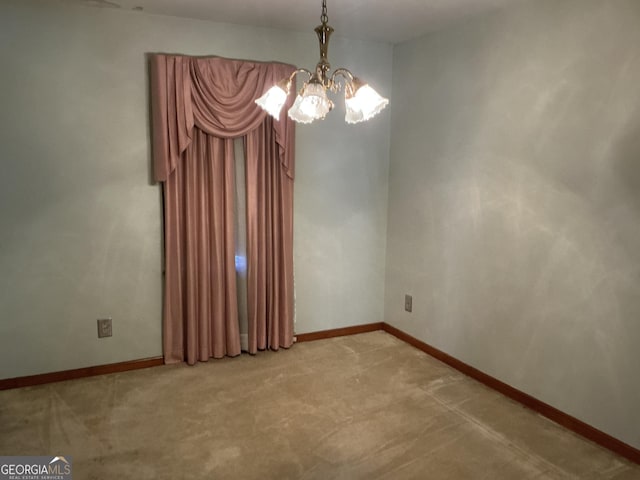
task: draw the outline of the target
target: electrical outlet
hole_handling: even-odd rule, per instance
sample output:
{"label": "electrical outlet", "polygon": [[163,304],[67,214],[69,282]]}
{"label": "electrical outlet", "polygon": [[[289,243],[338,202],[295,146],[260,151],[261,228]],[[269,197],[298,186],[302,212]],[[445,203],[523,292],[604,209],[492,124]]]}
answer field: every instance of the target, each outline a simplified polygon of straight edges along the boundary
{"label": "electrical outlet", "polygon": [[412,312],[412,296],[407,294],[405,296],[405,311],[410,312]]}
{"label": "electrical outlet", "polygon": [[98,338],[111,337],[112,335],[112,318],[105,318],[97,320],[98,332]]}

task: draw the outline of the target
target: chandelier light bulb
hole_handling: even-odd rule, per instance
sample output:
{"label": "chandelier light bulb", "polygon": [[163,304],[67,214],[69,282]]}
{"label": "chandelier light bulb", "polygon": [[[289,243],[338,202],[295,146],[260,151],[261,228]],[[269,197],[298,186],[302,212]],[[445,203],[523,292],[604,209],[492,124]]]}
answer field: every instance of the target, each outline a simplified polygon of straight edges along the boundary
{"label": "chandelier light bulb", "polygon": [[301,95],[298,95],[293,105],[288,112],[288,116],[293,120],[298,123],[302,123],[306,124],[311,123],[316,119],[313,115],[309,115],[300,107],[304,99]]}
{"label": "chandelier light bulb", "polygon": [[371,87],[367,83],[358,88],[352,96],[345,95],[345,104],[346,110],[345,121],[352,124],[368,120],[372,118],[385,108],[389,101],[385,98],[381,96]]}
{"label": "chandelier light bulb", "polygon": [[261,97],[254,101],[257,104],[271,115],[274,119],[279,120],[281,110],[286,101],[288,95],[287,91],[277,84],[272,87]]}

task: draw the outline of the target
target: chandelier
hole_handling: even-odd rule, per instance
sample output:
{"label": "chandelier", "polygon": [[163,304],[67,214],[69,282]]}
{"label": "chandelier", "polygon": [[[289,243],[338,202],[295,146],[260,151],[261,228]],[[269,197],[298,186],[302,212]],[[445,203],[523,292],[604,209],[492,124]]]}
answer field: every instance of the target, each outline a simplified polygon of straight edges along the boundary
{"label": "chandelier", "polygon": [[362,122],[368,120],[384,109],[388,103],[388,99],[381,97],[376,91],[345,68],[337,68],[329,78],[330,65],[328,61],[328,48],[329,38],[334,30],[328,23],[326,0],[322,1],[321,25],[315,28],[319,40],[320,54],[320,60],[316,66],[314,73],[303,68],[295,70],[289,77],[281,80],[255,102],[277,120],[291,88],[293,81],[298,74],[306,74],[308,78],[299,92],[292,107],[288,111],[288,117],[299,123],[310,123],[318,119],[324,119],[327,113],[333,109],[334,104],[327,96],[327,89],[336,94],[342,88],[337,78],[341,77],[344,81],[345,106],[346,110],[345,121],[351,124]]}

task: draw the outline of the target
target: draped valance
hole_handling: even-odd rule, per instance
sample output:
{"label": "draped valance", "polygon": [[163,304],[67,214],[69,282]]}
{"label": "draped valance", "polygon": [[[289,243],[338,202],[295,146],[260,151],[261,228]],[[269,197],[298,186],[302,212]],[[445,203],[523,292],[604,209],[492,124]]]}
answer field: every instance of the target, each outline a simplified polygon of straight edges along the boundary
{"label": "draped valance", "polygon": [[[156,181],[166,181],[169,175],[177,166],[182,154],[193,140],[193,130],[194,126],[206,133],[221,138],[236,138],[244,136],[262,124],[267,114],[253,100],[260,97],[271,86],[294,71],[295,67],[287,64],[254,62],[214,57],[195,57],[157,54],[151,57],[151,92],[153,136],[153,153],[154,175]],[[271,123],[278,146],[281,165],[291,179],[294,175],[293,159],[294,139],[292,124],[285,119]]]}

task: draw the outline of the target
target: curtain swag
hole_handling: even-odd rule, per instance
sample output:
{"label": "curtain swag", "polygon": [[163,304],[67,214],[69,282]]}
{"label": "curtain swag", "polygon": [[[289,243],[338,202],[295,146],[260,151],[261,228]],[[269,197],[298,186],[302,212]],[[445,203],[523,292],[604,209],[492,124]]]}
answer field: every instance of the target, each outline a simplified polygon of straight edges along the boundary
{"label": "curtain swag", "polygon": [[[192,140],[194,126],[211,135],[221,138],[237,138],[246,135],[264,122],[267,114],[253,101],[279,80],[288,76],[295,70],[294,66],[285,64],[252,62],[215,57],[195,57],[171,55],[152,55],[151,60],[151,76],[154,172],[156,181],[165,181],[178,164],[182,154]],[[293,179],[294,131],[293,123],[286,117],[272,124],[279,149],[280,161],[288,176]]]}

